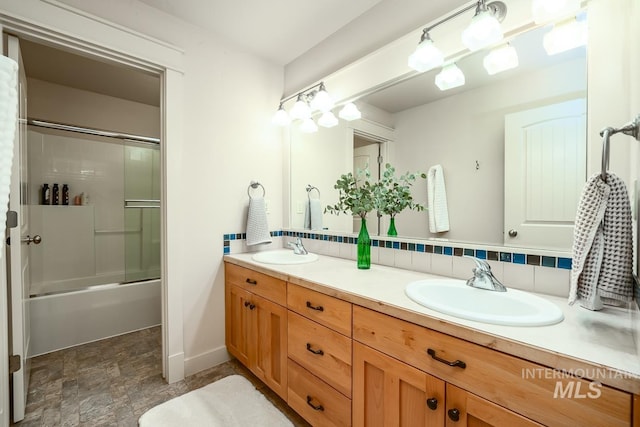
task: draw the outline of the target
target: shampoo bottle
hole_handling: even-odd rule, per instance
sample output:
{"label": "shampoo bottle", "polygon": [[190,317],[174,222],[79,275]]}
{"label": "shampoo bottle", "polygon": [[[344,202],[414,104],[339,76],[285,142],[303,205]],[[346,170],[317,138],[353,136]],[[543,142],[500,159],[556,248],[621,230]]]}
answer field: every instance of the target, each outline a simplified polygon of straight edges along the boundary
{"label": "shampoo bottle", "polygon": [[51,200],[52,198],[51,204],[54,205],[58,205],[59,203],[59,198],[60,196],[59,191],[59,187],[57,183],[54,183],[53,186]]}
{"label": "shampoo bottle", "polygon": [[49,186],[46,182],[42,187],[41,200],[41,204],[44,205],[49,205],[50,203],[50,190]]}

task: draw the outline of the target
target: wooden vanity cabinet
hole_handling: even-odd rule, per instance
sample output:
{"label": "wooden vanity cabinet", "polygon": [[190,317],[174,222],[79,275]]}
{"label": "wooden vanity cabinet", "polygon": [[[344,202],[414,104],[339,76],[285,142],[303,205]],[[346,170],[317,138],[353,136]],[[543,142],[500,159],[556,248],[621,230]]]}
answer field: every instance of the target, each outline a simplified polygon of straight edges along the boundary
{"label": "wooden vanity cabinet", "polygon": [[[287,400],[287,308],[277,302],[286,302],[286,282],[231,264],[225,264],[225,333],[226,349],[283,399]],[[261,294],[278,300],[274,302]]]}

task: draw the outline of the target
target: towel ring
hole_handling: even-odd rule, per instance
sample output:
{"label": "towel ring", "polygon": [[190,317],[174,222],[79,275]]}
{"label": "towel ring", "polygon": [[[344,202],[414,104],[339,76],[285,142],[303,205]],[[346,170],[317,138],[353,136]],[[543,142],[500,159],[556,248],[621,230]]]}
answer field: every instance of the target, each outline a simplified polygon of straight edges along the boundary
{"label": "towel ring", "polygon": [[602,159],[601,180],[606,181],[607,172],[609,164],[609,153],[610,137],[615,134],[622,132],[626,135],[630,136],[639,141],[640,141],[640,114],[635,119],[620,128],[605,127],[600,133],[603,138]]}
{"label": "towel ring", "polygon": [[310,194],[310,193],[312,190],[316,190],[318,194],[318,200],[320,197],[320,192],[318,188],[309,184],[306,188],[307,194],[308,194],[308,198],[311,199]]}
{"label": "towel ring", "polygon": [[251,195],[250,190],[258,188],[258,186],[262,188],[263,193],[262,197],[263,197],[267,194],[266,193],[264,186],[258,182],[254,181],[251,181],[251,182],[247,189],[247,193],[250,199],[252,198]]}

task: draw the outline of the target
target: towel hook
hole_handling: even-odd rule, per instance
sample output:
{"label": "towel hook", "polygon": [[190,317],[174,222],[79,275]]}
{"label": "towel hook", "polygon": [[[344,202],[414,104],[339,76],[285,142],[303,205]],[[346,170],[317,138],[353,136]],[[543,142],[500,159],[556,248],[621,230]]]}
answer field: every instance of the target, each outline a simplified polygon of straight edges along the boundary
{"label": "towel hook", "polygon": [[606,181],[607,172],[609,164],[610,144],[610,137],[615,134],[621,132],[640,141],[640,114],[635,119],[622,127],[617,129],[610,127],[605,128],[599,133],[603,138],[601,180]]}
{"label": "towel hook", "polygon": [[320,197],[320,192],[318,188],[309,184],[306,188],[307,194],[308,194],[308,198],[311,199],[310,197],[310,193],[312,190],[316,190],[318,194],[318,200]]}
{"label": "towel hook", "polygon": [[247,193],[250,199],[251,197],[252,199],[250,192],[251,189],[255,189],[259,187],[258,186],[262,188],[263,193],[262,197],[263,197],[267,194],[263,185],[256,181],[251,181],[247,189]]}

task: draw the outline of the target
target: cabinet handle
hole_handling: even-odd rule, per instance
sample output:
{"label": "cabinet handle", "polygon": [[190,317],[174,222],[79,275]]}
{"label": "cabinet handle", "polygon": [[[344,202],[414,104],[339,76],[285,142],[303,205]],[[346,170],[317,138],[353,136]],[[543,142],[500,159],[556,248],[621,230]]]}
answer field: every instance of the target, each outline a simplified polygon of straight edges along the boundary
{"label": "cabinet handle", "polygon": [[438,405],[438,401],[437,399],[432,397],[432,398],[427,399],[426,401],[428,408],[432,410],[436,410]]}
{"label": "cabinet handle", "polygon": [[448,412],[447,412],[450,419],[455,422],[459,421],[460,417],[460,412],[458,409],[455,408],[448,410]]}
{"label": "cabinet handle", "polygon": [[252,303],[249,305],[249,309],[252,310],[256,307],[254,303],[253,305]]}
{"label": "cabinet handle", "polygon": [[246,283],[247,283],[251,285],[257,285],[257,280],[252,279],[248,278],[246,279]]}
{"label": "cabinet handle", "polygon": [[307,343],[306,345],[306,349],[314,354],[319,355],[324,355],[323,349],[322,351],[321,349],[315,350],[313,349],[310,343]]}
{"label": "cabinet handle", "polygon": [[467,368],[466,367],[466,363],[460,360],[450,361],[441,358],[436,356],[436,351],[430,348],[426,350],[428,351],[427,352],[433,359],[437,361],[445,364],[452,367],[459,367],[463,369]]}
{"label": "cabinet handle", "polygon": [[244,304],[245,307],[248,307],[251,303],[249,301],[245,301]]}
{"label": "cabinet handle", "polygon": [[324,407],[320,404],[321,405],[314,405],[312,402],[313,398],[311,396],[307,395],[306,400],[307,398],[307,404],[312,408],[317,411],[324,411]]}
{"label": "cabinet handle", "polygon": [[324,311],[324,310],[323,306],[316,306],[312,305],[310,301],[307,301],[305,306],[313,310],[320,311],[320,312]]}

